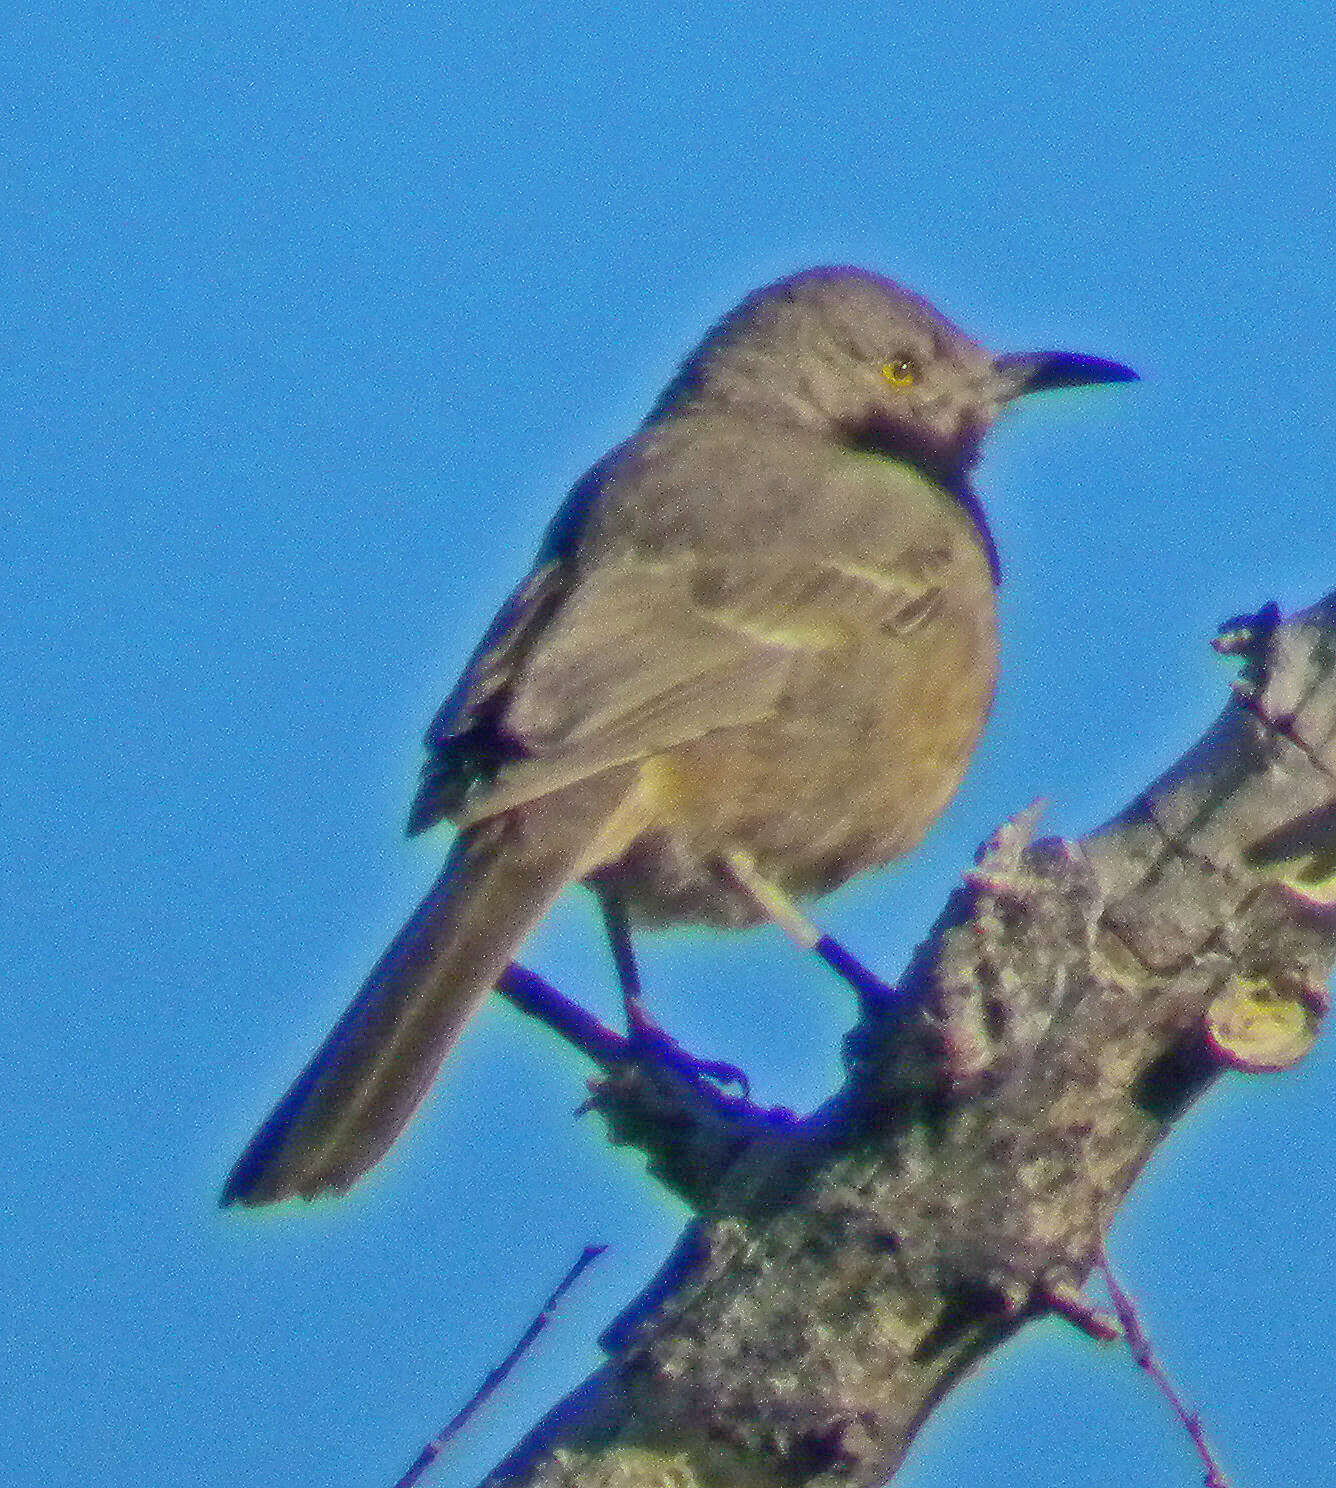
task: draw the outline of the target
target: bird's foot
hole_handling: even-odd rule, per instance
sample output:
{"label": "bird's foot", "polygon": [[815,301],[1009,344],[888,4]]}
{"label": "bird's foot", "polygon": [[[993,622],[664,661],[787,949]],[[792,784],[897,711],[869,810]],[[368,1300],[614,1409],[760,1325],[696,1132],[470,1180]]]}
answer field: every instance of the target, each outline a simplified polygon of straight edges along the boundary
{"label": "bird's foot", "polygon": [[625,1001],[629,1048],[633,1054],[672,1071],[690,1084],[698,1087],[708,1082],[718,1086],[737,1085],[744,1102],[750,1103],[750,1087],[748,1078],[742,1068],[727,1062],[702,1059],[688,1051],[649,1016],[639,999],[628,997]]}

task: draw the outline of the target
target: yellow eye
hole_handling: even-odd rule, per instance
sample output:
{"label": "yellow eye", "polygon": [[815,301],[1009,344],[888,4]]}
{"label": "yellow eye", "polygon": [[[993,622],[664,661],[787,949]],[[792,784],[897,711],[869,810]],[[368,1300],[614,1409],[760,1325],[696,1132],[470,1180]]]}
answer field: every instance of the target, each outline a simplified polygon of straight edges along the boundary
{"label": "yellow eye", "polygon": [[904,389],[914,385],[918,377],[918,368],[915,362],[907,357],[900,357],[884,364],[881,369],[883,377],[892,386],[899,389]]}

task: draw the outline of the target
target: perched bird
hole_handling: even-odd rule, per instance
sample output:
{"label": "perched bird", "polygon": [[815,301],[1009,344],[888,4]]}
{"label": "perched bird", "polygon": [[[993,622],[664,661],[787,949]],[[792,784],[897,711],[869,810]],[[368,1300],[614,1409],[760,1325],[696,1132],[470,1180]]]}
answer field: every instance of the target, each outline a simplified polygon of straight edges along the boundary
{"label": "perched bird", "polygon": [[255,1204],[346,1189],[383,1156],[413,1114],[479,1002],[567,883],[584,881],[603,903],[633,1019],[641,1020],[627,925],[691,921],[741,927],[780,917],[793,896],[818,895],[913,848],[956,790],[989,711],[996,678],[995,551],[969,476],[985,432],[1012,399],[1037,390],[1134,378],[1115,362],[1062,352],[992,356],[924,300],[875,273],[818,267],[753,293],[689,356],[639,430],[578,482],[548,530],[531,571],[497,616],[433,724],[410,832],[449,820],[460,832],[441,875],[327,1039],[233,1168],[222,1201]]}

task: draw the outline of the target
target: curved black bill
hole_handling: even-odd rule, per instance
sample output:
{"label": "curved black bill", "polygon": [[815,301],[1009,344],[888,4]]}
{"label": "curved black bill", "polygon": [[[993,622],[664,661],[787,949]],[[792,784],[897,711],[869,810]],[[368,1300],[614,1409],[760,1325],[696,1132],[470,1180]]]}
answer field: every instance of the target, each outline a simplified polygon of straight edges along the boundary
{"label": "curved black bill", "polygon": [[1011,385],[1008,397],[1059,388],[1139,380],[1137,373],[1125,365],[1098,357],[1075,353],[1049,351],[1034,353],[1003,355],[996,359],[996,368]]}

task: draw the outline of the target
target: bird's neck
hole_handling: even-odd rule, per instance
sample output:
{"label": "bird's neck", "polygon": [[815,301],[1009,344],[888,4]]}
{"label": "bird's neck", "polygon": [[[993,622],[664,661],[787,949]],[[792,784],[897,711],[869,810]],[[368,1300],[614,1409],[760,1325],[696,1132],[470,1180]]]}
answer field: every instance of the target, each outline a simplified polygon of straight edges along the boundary
{"label": "bird's neck", "polygon": [[971,472],[979,453],[979,439],[973,436],[948,442],[937,441],[887,419],[874,416],[843,428],[842,435],[849,447],[860,452],[910,465],[922,471],[963,506],[976,528],[987,557],[995,583],[1000,582],[1001,572],[997,550],[980,500],[972,485]]}

